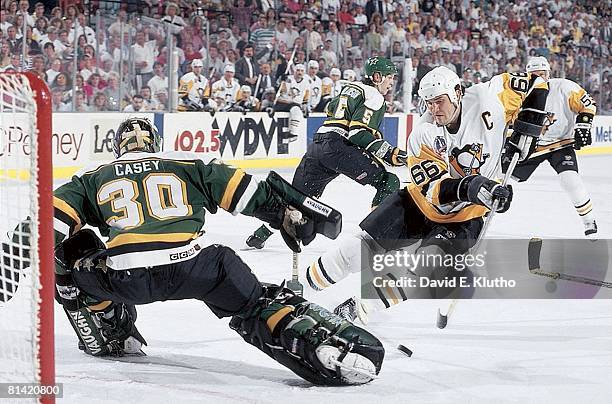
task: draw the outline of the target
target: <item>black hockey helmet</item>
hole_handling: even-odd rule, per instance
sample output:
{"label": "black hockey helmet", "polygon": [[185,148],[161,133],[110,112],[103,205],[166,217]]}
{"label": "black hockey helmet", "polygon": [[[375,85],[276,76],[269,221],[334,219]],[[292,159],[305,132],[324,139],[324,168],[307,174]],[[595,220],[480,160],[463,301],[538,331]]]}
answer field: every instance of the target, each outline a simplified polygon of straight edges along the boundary
{"label": "black hockey helmet", "polygon": [[116,157],[119,157],[127,152],[138,151],[153,153],[161,151],[163,140],[155,125],[146,118],[129,118],[120,124],[115,134],[113,141],[113,150]]}

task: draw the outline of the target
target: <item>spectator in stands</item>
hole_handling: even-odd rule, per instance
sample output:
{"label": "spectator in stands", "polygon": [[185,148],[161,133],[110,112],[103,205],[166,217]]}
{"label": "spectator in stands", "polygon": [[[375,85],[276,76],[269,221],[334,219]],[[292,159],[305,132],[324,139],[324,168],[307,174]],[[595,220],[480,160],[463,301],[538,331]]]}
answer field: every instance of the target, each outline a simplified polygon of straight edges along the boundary
{"label": "spectator in stands", "polygon": [[11,57],[11,50],[8,41],[2,41],[1,45],[0,46],[0,69],[4,69],[5,67],[10,65]]}
{"label": "spectator in stands", "polygon": [[51,89],[51,101],[52,111],[55,112],[63,112],[67,111],[65,104],[63,102],[63,98],[64,92],[59,88],[56,87]]}
{"label": "spectator in stands", "polygon": [[141,77],[142,83],[147,83],[153,76],[153,66],[155,59],[155,50],[156,42],[155,40],[145,41],[145,34],[142,30],[136,33],[136,43],[132,47],[134,57],[135,69],[136,75]]}
{"label": "spectator in stands", "polygon": [[71,98],[65,107],[67,111],[80,112],[90,112],[90,109],[86,102],[85,94],[81,91],[77,91],[74,100],[74,109]]}
{"label": "spectator in stands", "polygon": [[139,94],[135,94],[131,99],[131,103],[126,106],[123,110],[123,112],[141,112],[148,111],[144,102],[144,98]]}
{"label": "spectator in stands", "polygon": [[333,46],[332,39],[326,39],[325,43],[325,47],[321,53],[321,57],[325,60],[326,65],[331,66],[339,66],[337,53],[333,48]]}
{"label": "spectator in stands", "polygon": [[234,25],[235,25],[241,30],[247,31],[250,27],[251,16],[252,16],[254,9],[256,9],[256,2],[254,1],[247,7],[245,0],[237,0],[235,6],[230,7],[230,13],[232,17]]}
{"label": "spectator in stands", "polygon": [[98,73],[94,73],[89,76],[87,81],[83,85],[83,90],[86,96],[88,101],[91,102],[94,94],[104,88],[101,81],[101,77]]}
{"label": "spectator in stands", "polygon": [[119,75],[115,72],[111,72],[108,76],[107,81],[107,86],[104,90],[104,94],[105,94],[108,100],[109,110],[119,111],[120,107],[120,102],[121,104],[120,95],[121,92],[120,87],[120,79]]}
{"label": "spectator in stands", "polygon": [[166,15],[161,19],[161,21],[169,24],[169,29],[170,33],[174,35],[178,35],[183,30],[186,25],[182,17],[178,15],[180,10],[177,4],[173,2],[169,2],[167,6],[165,11]]}
{"label": "spectator in stands", "polygon": [[91,112],[103,112],[107,111],[111,108],[108,104],[107,96],[102,92],[99,92],[95,93],[91,107]]}
{"label": "spectator in stands", "polygon": [[255,53],[261,52],[266,46],[271,45],[272,40],[274,37],[274,29],[269,28],[268,20],[264,16],[260,16],[259,23],[260,27],[253,31],[250,37],[250,42],[254,44],[255,49]]}
{"label": "spectator in stands", "polygon": [[165,74],[165,66],[158,62],[155,62],[153,67],[154,75],[147,83],[147,85],[151,90],[152,94],[157,94],[160,89],[165,89],[167,92],[168,86],[169,88],[168,82],[168,78]]}

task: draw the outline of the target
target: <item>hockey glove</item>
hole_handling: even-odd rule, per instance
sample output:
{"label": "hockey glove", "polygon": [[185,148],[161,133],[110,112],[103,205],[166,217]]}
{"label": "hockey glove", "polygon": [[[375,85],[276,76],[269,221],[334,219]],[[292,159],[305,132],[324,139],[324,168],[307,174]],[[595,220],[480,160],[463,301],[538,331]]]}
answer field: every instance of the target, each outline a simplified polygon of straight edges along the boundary
{"label": "hockey glove", "polygon": [[502,213],[508,210],[512,201],[513,193],[511,185],[502,186],[502,185],[481,175],[472,175],[461,178],[457,191],[457,196],[459,200],[469,202],[487,207],[491,210],[496,199],[499,202],[497,212]]}
{"label": "hockey glove", "polygon": [[289,206],[285,211],[282,225],[280,231],[284,241],[291,250],[295,252],[301,252],[300,243],[301,242],[306,245],[313,241],[316,235],[314,224],[314,221],[305,217],[297,210]]}
{"label": "hockey glove", "polygon": [[591,132],[593,116],[594,115],[581,113],[577,116],[576,121],[574,128],[574,137],[575,141],[574,148],[579,151],[583,146],[591,145],[592,141],[592,137]]}
{"label": "hockey glove", "polygon": [[378,139],[370,144],[366,149],[387,164],[393,166],[402,166],[407,164],[407,153],[399,148],[391,146],[386,140]]}

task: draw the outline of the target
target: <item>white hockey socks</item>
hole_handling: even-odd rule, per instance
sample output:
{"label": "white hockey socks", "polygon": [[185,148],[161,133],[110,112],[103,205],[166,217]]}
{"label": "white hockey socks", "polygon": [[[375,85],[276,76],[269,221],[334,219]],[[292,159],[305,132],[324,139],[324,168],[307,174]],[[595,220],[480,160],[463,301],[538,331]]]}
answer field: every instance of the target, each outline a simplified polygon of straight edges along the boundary
{"label": "white hockey socks", "polygon": [[572,171],[564,171],[559,174],[561,184],[566,193],[568,194],[578,214],[581,218],[587,231],[589,227],[594,227],[595,219],[592,210],[593,210],[592,203],[583,181],[578,172]]}

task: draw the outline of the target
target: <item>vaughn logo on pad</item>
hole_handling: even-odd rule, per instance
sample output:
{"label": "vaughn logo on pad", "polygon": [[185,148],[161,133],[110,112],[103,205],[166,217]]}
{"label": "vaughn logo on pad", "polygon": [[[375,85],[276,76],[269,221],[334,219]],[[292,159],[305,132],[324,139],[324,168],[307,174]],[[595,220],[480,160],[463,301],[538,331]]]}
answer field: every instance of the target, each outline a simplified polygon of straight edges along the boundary
{"label": "vaughn logo on pad", "polygon": [[306,198],[303,204],[305,206],[327,217],[331,214],[332,210],[332,209],[310,198]]}

